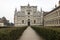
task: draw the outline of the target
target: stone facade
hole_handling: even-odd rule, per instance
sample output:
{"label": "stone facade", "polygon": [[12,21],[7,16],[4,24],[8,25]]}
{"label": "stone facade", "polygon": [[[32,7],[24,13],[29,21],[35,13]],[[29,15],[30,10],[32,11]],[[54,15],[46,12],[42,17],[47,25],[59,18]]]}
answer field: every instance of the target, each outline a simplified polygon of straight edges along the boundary
{"label": "stone facade", "polygon": [[43,13],[39,11],[37,11],[37,6],[30,6],[28,3],[28,6],[21,6],[21,11],[17,11],[17,9],[15,9],[14,22],[15,26],[27,26],[38,25],[42,25],[42,20],[43,22],[42,17],[43,19]]}
{"label": "stone facade", "polygon": [[54,9],[53,10],[49,12],[44,15],[44,26],[60,26],[60,0],[59,2],[59,6]]}

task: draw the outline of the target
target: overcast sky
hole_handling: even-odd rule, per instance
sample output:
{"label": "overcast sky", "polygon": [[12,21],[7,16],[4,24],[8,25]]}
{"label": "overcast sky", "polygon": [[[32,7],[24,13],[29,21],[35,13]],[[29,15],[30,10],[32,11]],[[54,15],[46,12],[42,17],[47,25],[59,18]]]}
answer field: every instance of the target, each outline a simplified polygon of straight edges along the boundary
{"label": "overcast sky", "polygon": [[55,9],[55,4],[59,5],[58,4],[58,1],[60,0],[0,0],[0,18],[4,16],[11,22],[14,22],[14,11],[16,7],[19,11],[20,10],[20,6],[27,6],[28,2],[31,6],[33,5],[34,6],[38,6],[38,8],[39,12],[41,8],[45,11],[49,11],[53,9],[54,7]]}

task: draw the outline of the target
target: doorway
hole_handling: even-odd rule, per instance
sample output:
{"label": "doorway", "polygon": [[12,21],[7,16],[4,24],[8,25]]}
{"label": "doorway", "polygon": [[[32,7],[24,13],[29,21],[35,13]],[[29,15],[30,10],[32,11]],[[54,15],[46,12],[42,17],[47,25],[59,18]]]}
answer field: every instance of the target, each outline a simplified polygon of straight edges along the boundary
{"label": "doorway", "polygon": [[28,19],[28,26],[30,26],[30,19]]}
{"label": "doorway", "polygon": [[30,26],[30,22],[28,22],[28,26]]}

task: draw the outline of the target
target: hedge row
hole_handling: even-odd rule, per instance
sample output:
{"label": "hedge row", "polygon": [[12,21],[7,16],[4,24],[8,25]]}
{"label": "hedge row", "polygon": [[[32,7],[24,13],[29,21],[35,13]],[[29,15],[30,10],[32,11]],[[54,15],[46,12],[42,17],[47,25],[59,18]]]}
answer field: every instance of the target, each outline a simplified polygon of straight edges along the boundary
{"label": "hedge row", "polygon": [[26,28],[27,27],[21,27],[17,28],[2,28],[2,32],[0,28],[0,40],[16,40],[21,36],[23,32]]}
{"label": "hedge row", "polygon": [[38,27],[32,27],[38,34],[39,35],[46,39],[47,40],[60,40],[60,32],[54,31],[56,30],[49,29]]}

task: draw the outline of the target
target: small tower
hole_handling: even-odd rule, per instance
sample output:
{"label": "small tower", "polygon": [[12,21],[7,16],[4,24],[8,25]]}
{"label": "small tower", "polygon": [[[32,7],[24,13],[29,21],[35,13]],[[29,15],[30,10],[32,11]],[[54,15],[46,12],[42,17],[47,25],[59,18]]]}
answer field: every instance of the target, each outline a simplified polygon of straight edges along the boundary
{"label": "small tower", "polygon": [[60,0],[59,1],[59,7],[60,5]]}
{"label": "small tower", "polygon": [[42,13],[42,9],[41,7],[41,11]]}
{"label": "small tower", "polygon": [[14,25],[15,23],[15,18],[17,17],[15,17],[17,14],[17,8],[15,8],[14,15]]}
{"label": "small tower", "polygon": [[15,8],[15,13],[17,13],[17,8]]}
{"label": "small tower", "polygon": [[30,6],[29,2],[28,5],[29,6]]}
{"label": "small tower", "polygon": [[56,3],[55,5],[55,9],[57,7]]}

